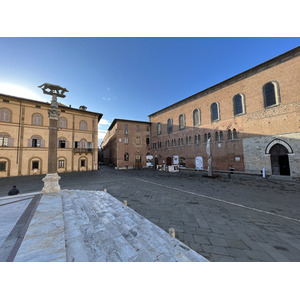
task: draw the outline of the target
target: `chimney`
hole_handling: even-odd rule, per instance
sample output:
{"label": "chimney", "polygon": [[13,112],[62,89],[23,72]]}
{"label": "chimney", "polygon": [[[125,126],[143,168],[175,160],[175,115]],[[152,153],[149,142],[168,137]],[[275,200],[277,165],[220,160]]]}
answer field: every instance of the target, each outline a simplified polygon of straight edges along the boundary
{"label": "chimney", "polygon": [[86,111],[87,109],[87,107],[82,105],[82,106],[79,107],[80,110]]}

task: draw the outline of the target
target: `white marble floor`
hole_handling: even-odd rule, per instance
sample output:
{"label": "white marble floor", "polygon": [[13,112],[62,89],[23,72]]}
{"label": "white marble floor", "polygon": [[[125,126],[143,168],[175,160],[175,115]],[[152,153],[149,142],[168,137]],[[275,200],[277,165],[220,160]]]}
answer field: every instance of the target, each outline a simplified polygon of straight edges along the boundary
{"label": "white marble floor", "polygon": [[[206,259],[131,209],[107,193],[94,191],[68,190],[61,191],[63,192],[43,195],[37,208],[20,247],[14,260],[20,262],[26,261],[43,262],[157,262],[181,261],[204,262]],[[0,232],[3,241],[28,205],[29,199],[11,204],[0,206],[0,219],[3,225]],[[1,216],[6,216],[2,220]]]}

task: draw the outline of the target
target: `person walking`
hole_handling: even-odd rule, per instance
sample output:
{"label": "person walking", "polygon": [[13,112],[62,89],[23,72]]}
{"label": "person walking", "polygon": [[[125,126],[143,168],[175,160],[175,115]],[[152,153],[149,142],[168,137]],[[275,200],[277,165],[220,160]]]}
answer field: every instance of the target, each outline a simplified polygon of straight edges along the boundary
{"label": "person walking", "polygon": [[19,190],[15,187],[17,186],[15,184],[12,189],[8,192],[8,195],[15,195],[19,194]]}

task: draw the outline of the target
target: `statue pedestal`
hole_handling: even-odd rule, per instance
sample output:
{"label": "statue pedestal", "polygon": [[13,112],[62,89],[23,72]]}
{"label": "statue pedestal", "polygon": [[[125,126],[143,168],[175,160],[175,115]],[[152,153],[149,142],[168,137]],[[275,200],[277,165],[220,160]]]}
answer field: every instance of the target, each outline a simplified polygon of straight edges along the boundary
{"label": "statue pedestal", "polygon": [[61,191],[59,183],[59,181],[61,177],[56,173],[50,173],[52,174],[47,174],[45,178],[42,179],[42,180],[44,183],[44,187],[42,190],[42,192],[43,194],[60,192]]}
{"label": "statue pedestal", "polygon": [[212,167],[212,162],[210,157],[208,160],[208,176],[211,177],[213,176]]}

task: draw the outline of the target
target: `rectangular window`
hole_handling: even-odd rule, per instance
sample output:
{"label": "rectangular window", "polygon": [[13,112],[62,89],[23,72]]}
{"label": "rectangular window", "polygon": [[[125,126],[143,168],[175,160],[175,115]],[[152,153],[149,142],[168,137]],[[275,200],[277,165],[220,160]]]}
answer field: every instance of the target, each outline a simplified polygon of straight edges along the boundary
{"label": "rectangular window", "polygon": [[8,138],[6,137],[0,137],[0,146],[8,146]]}
{"label": "rectangular window", "polygon": [[124,124],[124,129],[125,135],[128,135],[128,124]]}
{"label": "rectangular window", "polygon": [[90,149],[92,149],[92,143],[90,142],[87,143],[87,148]]}
{"label": "rectangular window", "polygon": [[59,160],[59,168],[64,168],[64,160]]}
{"label": "rectangular window", "polygon": [[81,167],[85,167],[85,159],[82,159],[81,162]]}
{"label": "rectangular window", "polygon": [[79,148],[80,142],[79,141],[75,141],[75,148]]}
{"label": "rectangular window", "polygon": [[150,141],[150,139],[148,138],[146,138],[146,144],[149,145]]}
{"label": "rectangular window", "polygon": [[127,144],[128,144],[128,137],[125,137],[124,139],[124,143]]}
{"label": "rectangular window", "polygon": [[41,140],[39,139],[32,139],[32,147],[41,147]]}
{"label": "rectangular window", "polygon": [[136,131],[140,131],[140,125],[136,125]]}
{"label": "rectangular window", "polygon": [[139,145],[141,144],[141,138],[140,137],[136,137],[136,144]]}
{"label": "rectangular window", "polygon": [[39,161],[32,161],[32,169],[39,169]]}
{"label": "rectangular window", "polygon": [[5,173],[6,169],[6,162],[0,162],[0,171],[4,171]]}

